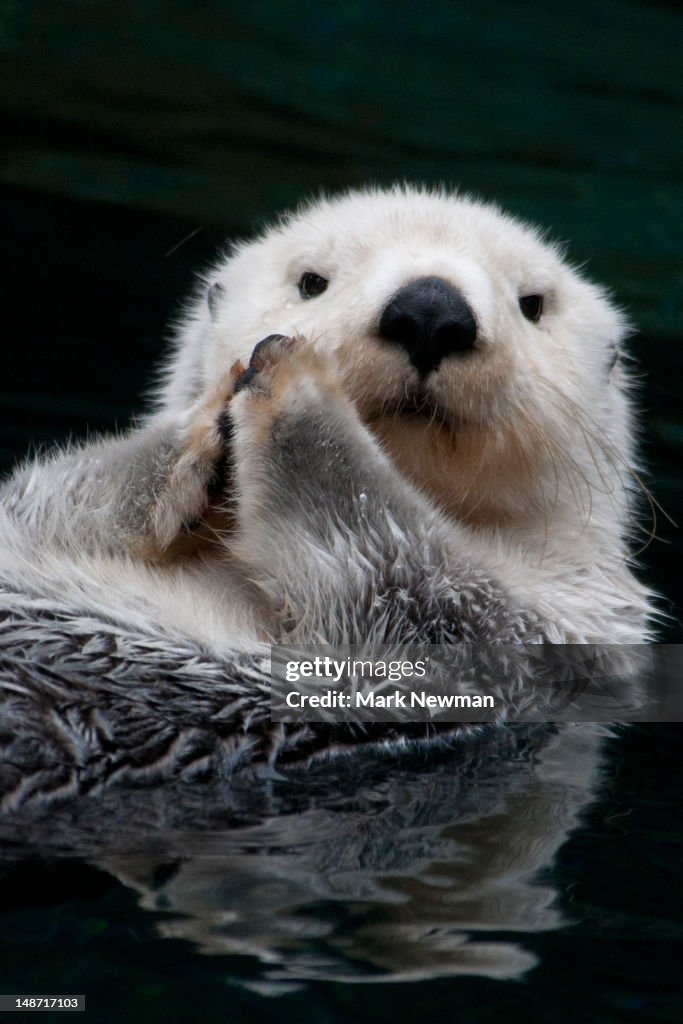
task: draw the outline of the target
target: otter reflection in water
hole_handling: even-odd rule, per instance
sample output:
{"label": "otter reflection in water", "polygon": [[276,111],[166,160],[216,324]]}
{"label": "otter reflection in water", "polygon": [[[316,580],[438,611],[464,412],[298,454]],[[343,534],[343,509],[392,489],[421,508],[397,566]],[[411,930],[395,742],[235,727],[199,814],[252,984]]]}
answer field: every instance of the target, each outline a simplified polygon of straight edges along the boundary
{"label": "otter reflection in water", "polygon": [[203,953],[251,958],[248,985],[271,993],[286,991],[310,978],[387,982],[467,973],[503,978],[519,977],[537,962],[524,943],[524,934],[561,927],[565,922],[546,871],[595,793],[604,727],[527,725],[492,729],[465,740],[444,740],[398,754],[362,752],[287,771],[286,777],[164,787],[156,790],[113,791],[41,812],[15,812],[2,821],[3,834],[19,856],[30,843],[45,855],[78,854],[137,890],[140,906],[153,913],[160,937],[187,940]]}

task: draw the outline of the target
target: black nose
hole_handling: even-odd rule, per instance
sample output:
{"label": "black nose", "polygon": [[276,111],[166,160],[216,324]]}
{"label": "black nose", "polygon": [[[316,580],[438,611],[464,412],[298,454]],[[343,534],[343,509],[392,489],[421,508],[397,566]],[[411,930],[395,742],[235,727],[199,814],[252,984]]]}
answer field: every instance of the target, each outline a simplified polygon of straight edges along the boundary
{"label": "black nose", "polygon": [[447,355],[466,353],[474,347],[477,334],[476,322],[469,306],[458,290],[439,277],[423,277],[401,288],[392,298],[383,312],[379,328],[381,336],[400,345],[405,349],[411,361],[423,377],[438,366]]}

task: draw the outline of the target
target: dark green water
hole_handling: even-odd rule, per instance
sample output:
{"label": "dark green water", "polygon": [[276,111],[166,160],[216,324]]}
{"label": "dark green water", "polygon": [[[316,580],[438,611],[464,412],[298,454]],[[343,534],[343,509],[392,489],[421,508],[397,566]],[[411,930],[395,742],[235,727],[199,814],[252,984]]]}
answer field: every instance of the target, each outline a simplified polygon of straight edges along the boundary
{"label": "dark green water", "polygon": [[[195,812],[192,832],[178,828],[178,808],[189,794],[176,791],[166,803],[143,791],[129,798],[126,819],[137,803],[137,828],[125,834],[104,808],[50,814],[43,823],[44,860],[14,860],[21,833],[8,842],[0,883],[0,977],[4,991],[86,993],[90,1018],[99,1021],[299,1020],[320,1022],[464,1019],[468,1021],[679,1021],[681,1012],[681,846],[675,830],[679,807],[677,726],[637,727],[608,743],[601,769],[583,772],[558,746],[540,749],[536,741],[487,745],[477,756],[457,748],[446,755],[359,765],[341,777],[326,767],[311,775],[207,802],[205,820]],[[81,856],[66,855],[65,837],[77,836]]]}
{"label": "dark green water", "polygon": [[[459,184],[551,229],[595,278],[611,286],[639,329],[630,344],[643,370],[643,439],[651,490],[675,520],[681,509],[681,313],[682,301],[680,17],[673,3],[579,2],[560,10],[537,2],[403,5],[377,1],[339,4],[84,2],[7,2],[0,4],[1,58],[0,258],[3,282],[0,453],[5,468],[35,444],[129,423],[152,379],[167,324],[193,277],[226,236],[247,234],[267,216],[317,190],[402,179]],[[635,727],[607,743],[604,761],[589,779],[542,778],[543,756],[528,748],[487,757],[487,766],[452,764],[458,784],[447,785],[440,765],[385,766],[383,773],[340,783],[338,804],[323,781],[260,795],[249,820],[250,794],[195,836],[162,826],[168,809],[140,796],[140,815],[157,823],[135,866],[126,845],[88,843],[68,856],[5,863],[0,884],[0,992],[86,992],[92,1020],[393,1020],[668,1022],[681,1020],[680,726]],[[679,532],[660,514],[656,540],[641,555],[644,576],[666,595],[675,618],[682,603]],[[674,618],[663,635],[675,643],[682,636]]]}

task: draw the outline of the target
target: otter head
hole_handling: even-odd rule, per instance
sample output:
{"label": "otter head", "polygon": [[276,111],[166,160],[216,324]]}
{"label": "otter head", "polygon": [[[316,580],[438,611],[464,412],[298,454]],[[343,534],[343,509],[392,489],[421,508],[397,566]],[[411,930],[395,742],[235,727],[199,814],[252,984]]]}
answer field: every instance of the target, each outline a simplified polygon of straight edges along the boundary
{"label": "otter head", "polygon": [[474,199],[408,188],[366,191],[316,202],[281,220],[257,240],[238,246],[202,280],[201,293],[180,333],[163,397],[166,408],[184,408],[236,359],[247,360],[254,345],[269,333],[295,334],[329,354],[362,417],[400,469],[447,512],[475,525],[538,531],[538,519],[555,521],[565,533],[585,529],[599,517],[601,530],[622,531],[626,514],[631,430],[621,368],[615,360],[626,325],[601,289],[586,281],[539,232]]}

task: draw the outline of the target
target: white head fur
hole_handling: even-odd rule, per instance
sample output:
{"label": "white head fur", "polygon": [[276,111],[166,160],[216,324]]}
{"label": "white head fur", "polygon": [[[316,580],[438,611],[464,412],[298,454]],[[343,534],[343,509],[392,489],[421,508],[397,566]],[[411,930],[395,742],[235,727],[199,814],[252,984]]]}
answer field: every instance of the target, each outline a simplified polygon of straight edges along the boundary
{"label": "white head fur", "polygon": [[[383,443],[401,470],[448,512],[475,527],[492,527],[528,545],[582,544],[623,559],[632,511],[632,427],[624,371],[617,358],[627,325],[602,288],[586,281],[538,231],[475,199],[398,186],[388,191],[368,190],[310,204],[282,220],[255,241],[240,244],[205,277],[196,300],[181,328],[161,395],[163,408],[182,410],[236,359],[247,360],[253,345],[270,333],[297,334],[331,355],[362,416]],[[465,358],[445,358],[422,384],[405,351],[378,335],[381,312],[401,286],[424,276],[436,276],[457,288],[471,308],[477,323],[477,346]],[[298,285],[304,272],[314,272],[329,282],[323,295],[302,299]],[[542,295],[543,309],[538,323],[526,319],[520,308],[520,297]],[[401,407],[420,385],[425,415],[400,415]],[[205,288],[216,285],[210,310]]]}

